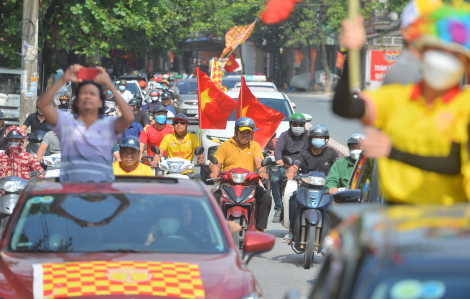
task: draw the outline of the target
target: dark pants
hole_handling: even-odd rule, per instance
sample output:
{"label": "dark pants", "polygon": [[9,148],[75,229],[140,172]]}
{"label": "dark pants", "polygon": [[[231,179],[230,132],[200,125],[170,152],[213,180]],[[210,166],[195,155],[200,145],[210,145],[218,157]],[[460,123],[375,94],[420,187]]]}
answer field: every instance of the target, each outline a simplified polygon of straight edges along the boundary
{"label": "dark pants", "polygon": [[292,194],[292,195],[289,200],[289,214],[290,230],[294,231],[293,230],[293,224],[295,213],[296,203],[295,205],[295,200],[297,193],[300,189],[296,191]]}
{"label": "dark pants", "polygon": [[[270,212],[272,201],[271,195],[262,187],[258,184],[256,184],[255,195],[255,202],[257,206],[256,227],[259,231],[267,228],[268,217]],[[222,196],[222,192],[219,185],[219,188],[214,192],[214,196],[219,204]]]}

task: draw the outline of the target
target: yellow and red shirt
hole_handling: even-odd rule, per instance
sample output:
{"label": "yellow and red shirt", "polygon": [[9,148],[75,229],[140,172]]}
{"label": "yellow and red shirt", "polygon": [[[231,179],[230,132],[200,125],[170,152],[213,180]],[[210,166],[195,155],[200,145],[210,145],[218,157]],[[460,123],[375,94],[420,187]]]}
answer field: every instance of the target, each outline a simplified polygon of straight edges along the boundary
{"label": "yellow and red shirt", "polygon": [[168,151],[168,158],[179,157],[177,158],[182,158],[186,160],[193,160],[193,155],[194,149],[199,146],[199,140],[195,134],[187,133],[184,138],[182,142],[179,142],[176,138],[175,132],[165,136],[160,144],[160,149],[164,151],[164,152]]}

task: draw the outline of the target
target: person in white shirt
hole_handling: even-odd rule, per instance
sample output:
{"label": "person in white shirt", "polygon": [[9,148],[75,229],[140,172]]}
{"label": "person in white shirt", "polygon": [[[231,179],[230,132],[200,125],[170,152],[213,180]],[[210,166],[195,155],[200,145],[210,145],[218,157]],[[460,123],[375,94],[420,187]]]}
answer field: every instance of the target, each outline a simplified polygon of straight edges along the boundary
{"label": "person in white shirt", "polygon": [[127,81],[123,80],[122,79],[119,83],[119,92],[120,94],[124,99],[127,103],[133,98],[133,94],[130,91],[126,90],[127,86]]}

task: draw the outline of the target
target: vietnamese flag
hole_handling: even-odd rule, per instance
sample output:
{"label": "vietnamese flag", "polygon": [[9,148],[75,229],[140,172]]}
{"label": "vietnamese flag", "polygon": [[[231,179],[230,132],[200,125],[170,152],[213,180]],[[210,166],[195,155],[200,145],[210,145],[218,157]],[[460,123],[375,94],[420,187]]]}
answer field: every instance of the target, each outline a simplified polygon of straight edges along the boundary
{"label": "vietnamese flag", "polygon": [[263,23],[270,25],[279,23],[289,18],[291,13],[294,9],[295,2],[301,2],[298,0],[270,0],[266,3],[265,10],[261,13],[260,18]]}
{"label": "vietnamese flag", "polygon": [[225,65],[224,68],[227,73],[230,73],[234,71],[238,68],[239,68],[239,65],[235,59],[235,56],[232,54],[229,58],[229,59]]}
{"label": "vietnamese flag", "polygon": [[254,120],[256,126],[259,130],[254,133],[254,141],[258,142],[263,150],[264,149],[273,135],[275,133],[281,122],[285,117],[283,114],[260,103],[247,86],[243,75],[241,78],[241,83],[240,92],[237,104],[236,118],[244,117],[248,117]]}
{"label": "vietnamese flag", "polygon": [[343,55],[339,52],[337,52],[336,67],[340,69],[342,69],[345,59],[344,55]]}
{"label": "vietnamese flag", "polygon": [[227,124],[227,120],[234,109],[236,108],[237,102],[228,96],[215,85],[208,75],[201,71],[197,68],[198,103],[199,115],[199,127],[202,129],[225,129]]}

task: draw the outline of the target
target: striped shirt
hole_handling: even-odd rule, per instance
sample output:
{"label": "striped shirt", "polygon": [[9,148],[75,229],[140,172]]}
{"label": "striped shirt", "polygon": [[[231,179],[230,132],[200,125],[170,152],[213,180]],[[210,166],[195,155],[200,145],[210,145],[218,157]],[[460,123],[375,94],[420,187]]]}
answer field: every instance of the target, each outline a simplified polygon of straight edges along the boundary
{"label": "striped shirt", "polygon": [[61,142],[61,159],[60,180],[63,182],[110,182],[114,181],[114,177],[112,163],[112,157],[110,154],[112,147],[122,134],[117,134],[115,130],[116,117],[101,117],[87,129],[84,123],[75,115],[58,110],[58,117],[57,124],[51,128],[57,135]]}

